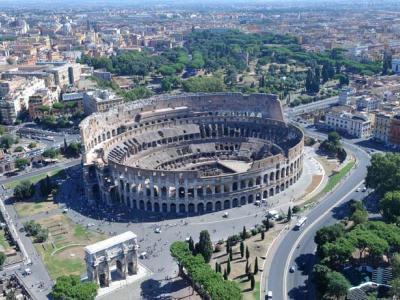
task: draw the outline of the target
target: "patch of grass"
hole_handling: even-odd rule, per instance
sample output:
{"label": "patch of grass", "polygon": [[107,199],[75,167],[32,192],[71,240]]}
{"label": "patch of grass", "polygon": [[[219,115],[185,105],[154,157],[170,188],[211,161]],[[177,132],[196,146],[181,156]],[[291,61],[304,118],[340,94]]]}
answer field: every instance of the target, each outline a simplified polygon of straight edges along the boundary
{"label": "patch of grass", "polygon": [[65,172],[63,169],[55,169],[53,171],[36,175],[28,178],[22,179],[18,179],[14,181],[12,181],[4,185],[6,189],[14,189],[21,181],[25,180],[29,180],[32,184],[36,184],[37,183],[41,180],[45,178],[46,178],[47,175],[51,177],[55,176],[60,177],[64,176]]}
{"label": "patch of grass", "polygon": [[260,282],[257,280],[255,283],[255,287],[253,291],[253,296],[255,300],[260,300]]}
{"label": "patch of grass", "polygon": [[10,248],[10,246],[8,242],[5,237],[5,234],[3,230],[0,230],[0,245],[5,249],[3,250],[8,250],[6,249]]}
{"label": "patch of grass", "polygon": [[72,274],[77,275],[81,275],[85,270],[85,266],[83,261],[79,258],[62,258],[57,255],[51,256],[52,248],[48,243],[46,251],[41,244],[35,244],[36,249],[40,254],[43,260],[50,275],[54,279],[63,275],[70,275]]}
{"label": "patch of grass", "polygon": [[328,182],[322,191],[322,193],[327,193],[331,191],[347,174],[353,167],[355,163],[354,161],[351,161],[348,163],[343,167],[342,167],[340,171],[329,177]]}
{"label": "patch of grass", "polygon": [[74,232],[74,236],[78,238],[84,238],[88,236],[88,232],[82,225],[78,224],[79,225],[75,225]]}
{"label": "patch of grass", "polygon": [[26,217],[31,216],[58,208],[57,204],[56,204],[51,201],[47,200],[42,200],[44,201],[36,202],[17,202],[13,205],[19,217]]}

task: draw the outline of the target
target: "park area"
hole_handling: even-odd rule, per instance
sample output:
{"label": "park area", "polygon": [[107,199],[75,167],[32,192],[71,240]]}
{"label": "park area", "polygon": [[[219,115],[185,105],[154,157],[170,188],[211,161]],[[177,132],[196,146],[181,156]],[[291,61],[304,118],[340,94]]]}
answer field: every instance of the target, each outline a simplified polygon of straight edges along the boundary
{"label": "park area", "polygon": [[[244,246],[243,257],[241,256],[240,242],[234,242],[232,246],[232,258],[230,262],[230,272],[228,275],[228,279],[237,282],[242,292],[242,299],[247,300],[260,299],[260,277],[262,273],[266,253],[274,240],[287,224],[287,223],[282,222],[280,223],[275,223],[275,225],[267,231],[264,232],[264,239],[262,239],[262,234],[253,230],[248,230],[247,233],[248,238],[243,241]],[[210,261],[211,268],[215,268],[217,262],[221,268],[221,273],[228,269],[228,260],[230,256],[226,249],[226,240],[224,243],[220,243],[215,246],[216,252],[214,252]],[[249,270],[254,274],[255,284],[254,289],[251,289],[251,281],[246,273],[246,268],[247,260]],[[257,261],[257,265],[255,270],[256,259]],[[248,248],[248,260],[247,258],[247,250]]]}
{"label": "park area", "polygon": [[84,253],[83,248],[87,245],[97,242],[106,238],[106,236],[90,231],[83,226],[74,224],[71,220],[64,215],[58,214],[39,220],[38,223],[49,231],[49,237],[45,242],[35,244],[36,249],[41,256],[49,272],[50,276],[54,279],[62,275],[80,275],[85,272]]}

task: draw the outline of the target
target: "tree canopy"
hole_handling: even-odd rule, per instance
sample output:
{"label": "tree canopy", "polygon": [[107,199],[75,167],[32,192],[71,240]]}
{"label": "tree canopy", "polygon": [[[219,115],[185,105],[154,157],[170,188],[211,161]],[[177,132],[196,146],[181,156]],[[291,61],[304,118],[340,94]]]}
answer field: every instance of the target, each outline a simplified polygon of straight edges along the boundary
{"label": "tree canopy", "polygon": [[221,274],[214,271],[204,260],[203,256],[199,254],[194,256],[189,249],[188,243],[182,241],[178,241],[171,244],[170,251],[171,255],[177,262],[181,270],[183,266],[194,282],[198,283],[211,298],[212,299],[231,300],[229,299],[237,300],[241,299],[241,291],[237,284],[233,281],[225,280]]}
{"label": "tree canopy", "polygon": [[61,276],[57,278],[56,283],[53,288],[51,294],[54,299],[59,300],[94,300],[97,294],[98,287],[96,283],[90,282],[86,282],[82,283],[79,276],[75,275],[70,275],[68,276]]}
{"label": "tree canopy", "polygon": [[382,195],[389,191],[400,190],[400,154],[396,153],[388,153],[382,154],[376,154],[372,155],[371,162],[367,169],[366,184],[367,187],[372,188]]}

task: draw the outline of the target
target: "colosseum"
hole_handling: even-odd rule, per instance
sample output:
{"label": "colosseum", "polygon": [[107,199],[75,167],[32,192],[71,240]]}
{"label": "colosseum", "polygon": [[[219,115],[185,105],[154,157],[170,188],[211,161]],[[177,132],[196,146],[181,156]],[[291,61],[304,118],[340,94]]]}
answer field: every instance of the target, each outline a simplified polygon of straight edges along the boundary
{"label": "colosseum", "polygon": [[216,93],[214,94],[189,94],[174,96],[158,96],[115,107],[104,113],[96,113],[83,120],[80,126],[82,141],[84,148],[83,162],[86,193],[89,201],[103,201],[110,205],[116,202],[123,202],[128,208],[148,211],[170,213],[200,214],[244,205],[258,201],[268,201],[269,197],[280,193],[296,182],[302,174],[304,138],[300,129],[284,121],[281,104],[275,95],[257,94],[245,95],[238,93]]}

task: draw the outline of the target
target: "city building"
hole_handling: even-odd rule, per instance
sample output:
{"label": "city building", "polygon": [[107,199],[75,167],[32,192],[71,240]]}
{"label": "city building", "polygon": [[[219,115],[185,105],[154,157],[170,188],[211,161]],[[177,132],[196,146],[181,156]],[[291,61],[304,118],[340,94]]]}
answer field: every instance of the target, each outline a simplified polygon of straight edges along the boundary
{"label": "city building", "polygon": [[377,98],[363,97],[356,99],[356,109],[359,111],[364,111],[369,112],[377,110],[382,102],[382,100]]}
{"label": "city building", "polygon": [[365,138],[371,136],[372,127],[371,122],[366,115],[358,114],[354,114],[346,112],[341,112],[331,111],[326,114],[325,119],[325,124],[330,128],[336,131],[348,134],[348,135],[359,138]]}
{"label": "city building", "polygon": [[104,112],[108,110],[113,107],[123,103],[125,99],[108,90],[97,90],[85,92],[83,98],[83,102],[84,110],[85,114],[89,115],[96,112]]}
{"label": "city building", "polygon": [[[29,98],[38,90],[45,89],[45,80],[34,77],[27,79],[20,79],[9,81],[4,81],[0,83],[0,112],[1,122],[4,124],[13,124],[19,115],[21,111],[28,110],[29,106]],[[16,81],[19,84],[15,84]]]}

